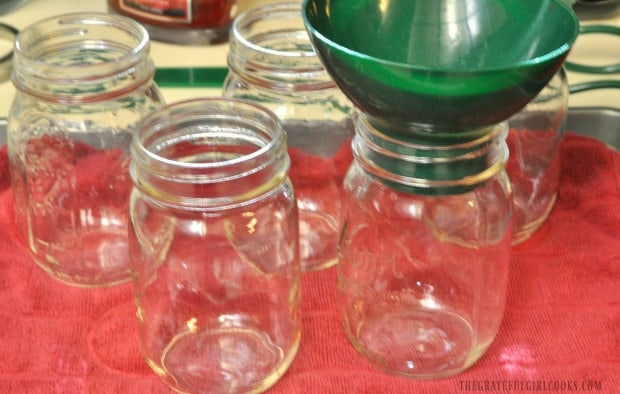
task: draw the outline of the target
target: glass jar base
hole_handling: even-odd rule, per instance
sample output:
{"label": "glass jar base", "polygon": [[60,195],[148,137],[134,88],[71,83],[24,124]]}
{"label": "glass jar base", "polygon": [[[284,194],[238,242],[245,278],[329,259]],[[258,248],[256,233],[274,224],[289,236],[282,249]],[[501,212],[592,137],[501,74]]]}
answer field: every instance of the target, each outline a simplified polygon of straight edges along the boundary
{"label": "glass jar base", "polygon": [[147,363],[162,380],[175,391],[181,393],[189,392],[212,393],[262,393],[274,385],[289,367],[297,352],[301,337],[298,333],[289,349],[283,349],[271,341],[267,334],[251,327],[229,327],[198,331],[186,331],[175,336],[165,348],[160,361],[146,358]]}
{"label": "glass jar base", "polygon": [[514,209],[515,213],[515,222],[513,226],[512,242],[512,246],[522,243],[531,237],[544,223],[550,214],[555,204],[558,193],[554,194],[545,208],[535,219],[528,219],[520,217],[519,213],[522,212],[525,216],[526,207],[519,206],[518,202],[516,200]]}
{"label": "glass jar base", "polygon": [[338,223],[331,215],[318,212],[309,211],[302,208],[299,212],[300,242],[300,253],[301,267],[303,272],[313,271],[330,268],[337,263],[337,247],[339,231]]}
{"label": "glass jar base", "polygon": [[345,332],[355,348],[378,368],[389,374],[418,379],[431,379],[451,376],[462,372],[474,363],[484,352],[489,345],[477,345],[473,327],[467,320],[454,312],[423,308],[397,307],[391,310],[378,311],[374,314],[366,317],[354,333],[345,326]]}
{"label": "glass jar base", "polygon": [[47,259],[41,257],[42,253],[33,256],[36,263],[52,277],[66,284],[78,287],[88,287],[86,288],[112,286],[130,281],[131,275],[129,264],[127,238],[126,234],[117,232],[107,233],[96,232],[83,236],[83,243],[78,250],[60,245],[56,252],[46,254]]}

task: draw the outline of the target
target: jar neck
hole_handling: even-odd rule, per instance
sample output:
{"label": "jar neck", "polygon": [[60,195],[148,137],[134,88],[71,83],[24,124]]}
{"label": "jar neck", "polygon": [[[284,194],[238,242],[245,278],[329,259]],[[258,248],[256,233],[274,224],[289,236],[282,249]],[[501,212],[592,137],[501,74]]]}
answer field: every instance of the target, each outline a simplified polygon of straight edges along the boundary
{"label": "jar neck", "polygon": [[385,184],[398,190],[418,194],[435,195],[458,194],[468,192],[485,183],[503,170],[508,157],[508,149],[505,141],[508,131],[507,121],[490,127],[455,133],[430,134],[424,130],[410,130],[405,134],[380,130],[372,125],[368,117],[359,113],[355,120],[356,133],[352,145],[354,156],[358,164],[369,174],[375,177]]}
{"label": "jar neck", "polygon": [[165,107],[146,116],[139,124],[137,136],[133,139],[131,149],[132,158],[131,173],[135,186],[145,194],[165,205],[182,207],[197,210],[213,210],[229,208],[260,197],[287,179],[289,165],[285,132],[274,114],[248,101],[212,98],[184,101]]}
{"label": "jar neck", "polygon": [[114,98],[127,94],[152,80],[155,68],[149,56],[149,35],[143,27],[131,19],[117,15],[96,14],[69,14],[46,19],[20,32],[16,40],[13,60],[14,64],[12,78],[13,83],[18,90],[42,100],[67,104],[91,103]]}
{"label": "jar neck", "polygon": [[288,91],[306,91],[334,89],[336,85],[322,65],[312,46],[302,20],[300,3],[282,3],[253,8],[239,15],[235,20],[231,30],[228,59],[228,66],[238,77],[252,85],[271,90]]}

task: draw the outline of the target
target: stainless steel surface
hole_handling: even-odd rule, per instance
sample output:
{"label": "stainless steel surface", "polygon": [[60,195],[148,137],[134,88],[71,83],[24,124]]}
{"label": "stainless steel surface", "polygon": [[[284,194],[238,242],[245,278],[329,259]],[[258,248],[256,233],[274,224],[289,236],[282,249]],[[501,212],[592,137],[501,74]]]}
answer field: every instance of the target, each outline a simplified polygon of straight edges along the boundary
{"label": "stainless steel surface", "polygon": [[601,141],[617,150],[620,150],[620,110],[613,108],[589,107],[578,107],[569,109],[567,130],[582,135],[595,138]]}
{"label": "stainless steel surface", "polygon": [[591,20],[606,19],[611,17],[620,12],[620,0],[593,0],[587,1],[581,0],[574,4],[573,8],[580,20]]}
{"label": "stainless steel surface", "polygon": [[[567,122],[567,130],[578,134],[595,138],[620,151],[620,109],[595,107],[574,107],[569,110]],[[7,122],[5,118],[0,118],[0,146],[6,144],[6,130]]]}

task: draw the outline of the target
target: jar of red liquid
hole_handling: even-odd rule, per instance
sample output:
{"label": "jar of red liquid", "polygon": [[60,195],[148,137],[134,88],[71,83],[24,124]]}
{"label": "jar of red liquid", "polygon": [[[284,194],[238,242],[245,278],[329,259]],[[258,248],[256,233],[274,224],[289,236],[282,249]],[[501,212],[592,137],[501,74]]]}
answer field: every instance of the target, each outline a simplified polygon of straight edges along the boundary
{"label": "jar of red liquid", "polygon": [[15,205],[15,222],[36,263],[55,278],[70,284],[82,286],[102,286],[128,281],[130,277],[127,240],[128,206],[131,183],[129,176],[129,147],[137,122],[147,113],[161,106],[164,100],[153,80],[154,66],[149,54],[149,43],[147,31],[136,22],[126,17],[101,13],[60,15],[40,21],[21,31],[15,42],[13,83],[17,90],[8,117],[8,148]]}
{"label": "jar of red liquid", "polygon": [[507,123],[463,133],[452,139],[445,134],[438,138],[410,129],[404,134],[389,134],[376,128],[362,115],[356,123],[356,135],[353,141],[354,162],[345,179],[347,206],[340,245],[341,259],[338,265],[338,300],[346,335],[357,351],[378,368],[391,374],[424,379],[438,378],[458,374],[479,359],[494,340],[501,322],[505,305],[511,245],[512,199],[509,180],[504,168],[508,152],[504,141],[507,131]]}
{"label": "jar of red liquid", "polygon": [[224,83],[223,96],[249,99],[270,108],[282,121],[287,134],[291,163],[290,176],[294,186],[299,209],[300,231],[300,249],[302,268],[306,271],[329,267],[337,263],[337,242],[342,221],[341,210],[342,180],[351,161],[350,142],[354,132],[351,117],[354,108],[337,87],[322,65],[311,45],[302,20],[300,3],[284,3],[257,7],[246,11],[237,17],[232,27],[228,63],[230,71]]}
{"label": "jar of red liquid", "polygon": [[132,178],[135,185],[130,201],[131,224],[130,230],[132,265],[134,272],[134,295],[137,307],[138,331],[143,355],[154,372],[178,393],[260,393],[274,385],[291,364],[300,343],[301,328],[297,209],[291,183],[288,177],[289,161],[286,149],[286,136],[277,117],[262,106],[247,101],[219,98],[180,101],[144,117],[132,144]]}
{"label": "jar of red liquid", "polygon": [[153,40],[188,45],[204,45],[225,42],[228,38],[231,23],[237,12],[237,0],[108,0],[108,7],[110,11],[133,18],[145,26]]}
{"label": "jar of red liquid", "polygon": [[513,244],[517,244],[526,240],[543,224],[554,206],[557,194],[561,166],[559,154],[559,146],[565,133],[569,94],[567,80],[564,69],[560,69],[553,77],[545,88],[522,110],[509,119],[510,132],[507,139],[510,155],[507,166],[507,171],[512,183],[514,204]]}

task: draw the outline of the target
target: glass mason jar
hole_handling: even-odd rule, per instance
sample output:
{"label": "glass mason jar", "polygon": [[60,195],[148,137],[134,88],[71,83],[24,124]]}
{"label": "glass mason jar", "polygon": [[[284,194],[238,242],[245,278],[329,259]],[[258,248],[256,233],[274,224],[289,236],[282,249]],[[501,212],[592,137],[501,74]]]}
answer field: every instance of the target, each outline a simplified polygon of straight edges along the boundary
{"label": "glass mason jar", "polygon": [[543,224],[554,206],[557,194],[561,169],[559,147],[565,133],[567,116],[569,91],[565,72],[562,67],[553,77],[544,89],[523,109],[508,120],[510,129],[507,139],[510,155],[507,166],[507,171],[512,184],[514,205],[513,236],[513,244],[517,244],[526,240]]}
{"label": "glass mason jar", "polygon": [[15,219],[17,226],[35,261],[52,276],[66,283],[83,286],[110,285],[130,280],[127,240],[128,205],[131,182],[129,175],[129,146],[136,124],[143,115],[161,106],[163,99],[153,80],[154,66],[149,56],[149,38],[143,27],[128,18],[103,14],[69,14],[42,20],[25,29],[19,34],[15,44],[13,82],[17,90],[8,117],[8,147],[15,204]]}
{"label": "glass mason jar", "polygon": [[222,43],[228,39],[231,23],[237,12],[237,0],[108,0],[108,10],[133,18],[145,26],[153,40],[188,45],[206,45]]}
{"label": "glass mason jar", "polygon": [[294,358],[300,341],[300,275],[297,212],[292,186],[288,177],[289,160],[286,150],[286,136],[276,116],[261,106],[242,100],[210,98],[178,102],[145,117],[133,142],[131,174],[135,185],[130,200],[130,230],[132,265],[135,272],[134,291],[142,353],[149,365],[164,382],[179,392],[204,393],[257,393],[268,389],[282,376]]}
{"label": "glass mason jar", "polygon": [[388,135],[375,128],[361,115],[357,122],[353,148],[355,159],[345,179],[348,200],[340,247],[340,262],[338,266],[338,300],[346,334],[353,346],[375,366],[389,373],[414,378],[436,378],[456,374],[473,364],[485,351],[494,339],[502,318],[505,304],[511,243],[511,214],[512,204],[509,180],[504,169],[507,152],[504,140],[507,130],[506,124],[461,134],[450,141],[417,139],[411,129],[407,136]]}
{"label": "glass mason jar", "polygon": [[291,164],[290,177],[294,186],[299,209],[300,231],[300,250],[302,269],[306,271],[326,268],[337,263],[337,240],[342,221],[341,210],[342,182],[352,158],[350,144],[354,132],[352,122],[353,107],[337,87],[322,65],[312,47],[302,20],[300,3],[282,3],[253,8],[239,15],[233,24],[228,58],[229,72],[223,87],[223,96],[248,99],[260,103],[275,112],[282,122],[287,133]]}

